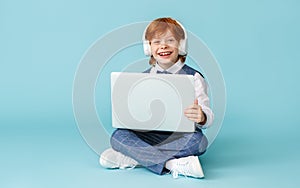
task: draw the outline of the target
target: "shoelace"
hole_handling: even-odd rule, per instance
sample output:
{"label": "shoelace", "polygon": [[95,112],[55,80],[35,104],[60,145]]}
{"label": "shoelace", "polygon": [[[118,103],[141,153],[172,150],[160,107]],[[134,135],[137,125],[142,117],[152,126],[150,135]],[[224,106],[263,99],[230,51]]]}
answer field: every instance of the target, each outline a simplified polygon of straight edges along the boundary
{"label": "shoelace", "polygon": [[174,179],[177,179],[179,174],[184,175],[186,178],[189,173],[190,175],[188,165],[189,163],[187,162],[185,163],[177,163],[177,168],[171,170],[171,173]]}
{"label": "shoelace", "polygon": [[120,160],[118,165],[120,169],[128,169],[128,170],[132,169],[136,167],[136,165],[134,165],[131,159],[124,155],[123,154],[121,159],[122,160]]}

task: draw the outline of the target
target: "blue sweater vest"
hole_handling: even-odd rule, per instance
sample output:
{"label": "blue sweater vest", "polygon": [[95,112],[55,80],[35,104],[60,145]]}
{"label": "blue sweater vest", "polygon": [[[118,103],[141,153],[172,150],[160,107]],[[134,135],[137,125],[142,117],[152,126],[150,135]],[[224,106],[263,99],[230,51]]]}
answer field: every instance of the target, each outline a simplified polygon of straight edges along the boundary
{"label": "blue sweater vest", "polygon": [[[204,76],[198,71],[192,68],[185,64],[182,68],[178,73],[178,74],[182,74],[195,75],[196,71],[198,73],[204,78]],[[142,73],[150,73],[151,68],[148,69]]]}

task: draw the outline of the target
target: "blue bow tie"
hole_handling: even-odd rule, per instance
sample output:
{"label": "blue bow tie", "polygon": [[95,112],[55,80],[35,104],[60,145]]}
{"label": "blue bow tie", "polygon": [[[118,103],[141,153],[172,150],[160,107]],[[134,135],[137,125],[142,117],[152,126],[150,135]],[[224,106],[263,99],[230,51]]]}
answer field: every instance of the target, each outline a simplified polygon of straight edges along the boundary
{"label": "blue bow tie", "polygon": [[165,71],[158,71],[157,69],[157,74],[171,74],[173,73],[163,70]]}

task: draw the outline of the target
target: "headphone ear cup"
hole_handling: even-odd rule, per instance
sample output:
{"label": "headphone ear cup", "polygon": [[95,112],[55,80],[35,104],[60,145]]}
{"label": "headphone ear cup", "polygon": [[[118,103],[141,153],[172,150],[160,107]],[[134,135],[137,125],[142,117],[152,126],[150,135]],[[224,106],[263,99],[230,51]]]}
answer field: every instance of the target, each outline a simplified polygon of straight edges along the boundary
{"label": "headphone ear cup", "polygon": [[151,56],[151,51],[150,42],[148,40],[144,40],[143,42],[144,54],[147,56]]}
{"label": "headphone ear cup", "polygon": [[178,51],[179,49],[179,55],[186,55],[187,53],[187,49],[186,51],[187,47],[187,40],[185,39],[181,39],[183,40],[180,40],[179,46]]}

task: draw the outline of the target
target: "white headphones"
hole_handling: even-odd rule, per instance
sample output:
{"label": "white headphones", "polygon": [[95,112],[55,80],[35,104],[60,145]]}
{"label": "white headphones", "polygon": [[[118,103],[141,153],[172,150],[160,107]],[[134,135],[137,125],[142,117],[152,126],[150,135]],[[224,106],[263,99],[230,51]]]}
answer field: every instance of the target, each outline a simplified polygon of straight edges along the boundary
{"label": "white headphones", "polygon": [[[176,24],[177,22],[179,26],[183,29],[184,33],[184,39],[181,39],[179,42],[179,48],[178,46],[179,55],[186,55],[187,53],[187,34],[185,29],[181,23],[176,20]],[[149,24],[144,31],[143,36],[143,42],[144,54],[147,56],[151,56],[151,50],[150,41],[148,40],[146,40],[146,32],[148,28]]]}

